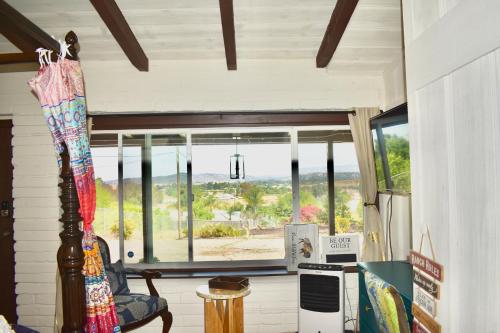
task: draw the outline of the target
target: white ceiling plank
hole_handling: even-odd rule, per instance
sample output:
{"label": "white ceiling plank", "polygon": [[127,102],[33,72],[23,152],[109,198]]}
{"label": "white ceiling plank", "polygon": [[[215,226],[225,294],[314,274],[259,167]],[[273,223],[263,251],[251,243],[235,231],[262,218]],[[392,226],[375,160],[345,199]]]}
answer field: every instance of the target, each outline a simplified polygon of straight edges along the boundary
{"label": "white ceiling plank", "polygon": [[[7,0],[7,2],[23,13],[51,12],[58,11],[64,11],[68,12],[75,11],[91,11],[92,8],[88,1],[76,0]],[[146,8],[152,10],[182,8],[200,9],[201,8],[218,8],[218,1],[194,0],[150,0],[146,1],[128,0],[116,0],[119,7],[126,11],[133,10],[141,10]],[[278,8],[305,7],[304,0],[240,0],[234,4],[235,8],[256,7],[274,7]],[[399,0],[360,0],[357,8],[400,8]],[[333,8],[336,2],[335,0],[307,0],[307,6],[323,6]]]}
{"label": "white ceiling plank", "polygon": [[[309,48],[315,50],[321,42],[321,36],[312,37],[310,36],[299,36],[284,38],[271,36],[263,37],[247,36],[238,40],[237,49],[256,48],[254,47],[273,49],[277,48],[281,49],[286,48],[292,50],[296,48]],[[223,45],[222,39],[219,35],[209,36],[182,36],[178,35],[167,38],[149,38],[145,37],[139,38],[139,42],[144,49],[152,50],[156,49],[183,48],[187,47],[212,49]],[[355,31],[347,33],[349,37],[341,41],[342,47],[355,48],[384,48],[401,49],[401,42],[398,34],[392,35],[386,32],[382,35],[377,32],[365,33],[360,33]],[[83,47],[90,49],[108,49],[114,47],[109,42],[114,39],[104,39],[82,38]]]}
{"label": "white ceiling plank", "polygon": [[[224,48],[220,46],[208,50],[201,48],[175,48],[150,50],[147,57],[152,60],[175,60],[184,57],[184,59],[224,59]],[[294,49],[282,49],[276,48],[271,50],[267,48],[245,48],[240,51],[240,56],[246,59],[313,59],[315,54],[315,50],[310,48]],[[344,54],[341,52],[335,54],[335,61],[339,63],[348,64],[367,64],[380,66],[380,68],[392,63],[394,57],[396,57],[397,53],[386,53],[384,57],[380,56],[379,57],[367,56],[372,49],[353,49],[357,52],[348,52]],[[112,50],[100,51],[86,51],[81,53],[81,59],[110,60],[115,59],[120,56],[121,52],[117,47]]]}
{"label": "white ceiling plank", "polygon": [[[278,29],[281,24],[297,23],[314,25],[320,27],[327,25],[332,9],[328,7],[317,7],[306,6],[302,7],[292,7],[287,9],[270,7],[235,8],[235,24],[274,24]],[[122,10],[130,26],[137,26],[141,25],[152,26],[159,25],[164,26],[173,25],[204,24],[202,25],[220,24],[220,20],[218,8],[204,8],[200,9],[173,9],[151,10],[147,9],[130,11]],[[66,11],[24,13],[29,19],[41,26],[46,28],[75,26],[80,27],[96,26],[103,25],[99,17],[93,10],[88,11],[78,11],[64,12]],[[367,30],[376,29],[394,30],[400,27],[399,9],[368,9],[358,8],[353,15],[353,25],[361,28],[365,26]]]}
{"label": "white ceiling plank", "polygon": [[[310,59],[312,65],[331,15],[336,0],[242,0],[234,2],[236,41],[238,59],[250,59],[254,60],[271,59],[275,60]],[[116,0],[130,26],[147,55],[152,61],[171,60],[182,60],[225,59],[218,1],[194,0]],[[360,0],[357,7],[328,69],[331,73],[364,73],[368,75],[377,75],[402,54],[400,0]],[[48,33],[62,39],[68,30],[74,30],[79,37],[81,49],[80,56],[83,61],[93,61],[126,60],[125,55],[90,3],[82,0],[6,0],[13,6]],[[16,48],[0,35],[0,53],[19,52]]]}
{"label": "white ceiling plank", "polygon": [[0,53],[16,53],[23,52],[19,49],[14,45],[7,39],[2,35],[0,33]]}

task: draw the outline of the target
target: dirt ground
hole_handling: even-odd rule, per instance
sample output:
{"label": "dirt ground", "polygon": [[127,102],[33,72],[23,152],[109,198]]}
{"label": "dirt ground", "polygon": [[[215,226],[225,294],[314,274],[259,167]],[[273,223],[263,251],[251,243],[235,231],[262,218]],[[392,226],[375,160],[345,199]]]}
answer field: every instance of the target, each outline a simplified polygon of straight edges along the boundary
{"label": "dirt ground", "polygon": [[[249,237],[244,236],[235,238],[195,238],[193,243],[194,257],[194,261],[220,261],[243,260],[258,260],[281,259],[285,258],[284,239],[284,228],[269,228],[265,229],[252,229]],[[158,258],[161,262],[182,262],[188,260],[188,244],[187,239],[153,239],[153,255]],[[125,263],[138,263],[143,256],[143,246],[142,239],[137,239],[133,240],[125,240],[124,244],[125,250]],[[110,249],[113,262],[119,258],[119,241],[115,239],[107,239]],[[328,226],[320,226],[320,236],[328,234]],[[134,256],[128,257],[129,252]]]}
{"label": "dirt ground", "polygon": [[[236,238],[226,238],[194,239],[193,247],[194,251],[194,261],[201,261],[253,260],[268,259],[280,259],[284,258],[284,241],[283,236],[281,233],[278,238],[273,235],[264,235]],[[186,239],[180,240],[172,239],[174,240],[154,240],[153,244],[153,255],[163,262],[172,262],[187,261],[188,255],[188,244]],[[125,247],[125,263],[138,263],[143,256],[142,240],[126,240],[124,245]],[[114,261],[119,259],[119,244],[118,240],[108,240],[112,259]],[[126,254],[133,252],[133,257],[129,258]]]}

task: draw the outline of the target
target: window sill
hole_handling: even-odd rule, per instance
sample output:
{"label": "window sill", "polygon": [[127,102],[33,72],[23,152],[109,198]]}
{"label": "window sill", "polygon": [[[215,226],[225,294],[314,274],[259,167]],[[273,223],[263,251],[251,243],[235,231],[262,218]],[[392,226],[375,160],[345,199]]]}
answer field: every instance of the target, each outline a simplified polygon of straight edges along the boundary
{"label": "window sill", "polygon": [[[172,279],[195,278],[211,278],[217,276],[233,276],[235,275],[249,277],[283,276],[297,275],[297,271],[288,271],[285,266],[281,267],[259,267],[235,268],[231,270],[222,270],[212,269],[208,270],[194,269],[182,269],[148,268],[148,270],[157,271],[161,272],[161,279]],[[344,270],[346,274],[357,273],[357,266],[346,266]],[[127,273],[127,278],[132,279],[141,279],[140,275]]]}
{"label": "window sill", "polygon": [[[161,272],[161,279],[171,279],[194,278],[211,278],[217,276],[232,276],[236,275],[248,277],[278,276],[296,275],[298,272],[291,272],[287,271],[286,267],[277,267],[273,268],[255,269],[251,268],[228,270],[209,270],[211,271],[194,270],[161,269],[150,268],[149,270]],[[136,274],[127,274],[127,279],[140,279],[141,277]]]}

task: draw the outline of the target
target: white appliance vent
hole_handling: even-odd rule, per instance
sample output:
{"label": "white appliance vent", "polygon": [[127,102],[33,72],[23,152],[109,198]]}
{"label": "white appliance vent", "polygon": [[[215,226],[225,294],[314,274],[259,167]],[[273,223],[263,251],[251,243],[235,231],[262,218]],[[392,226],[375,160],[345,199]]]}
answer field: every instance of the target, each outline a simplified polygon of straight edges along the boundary
{"label": "white appliance vent", "polygon": [[344,333],[344,275],[343,266],[337,265],[303,263],[298,266],[298,287],[299,318],[298,322],[299,326],[299,333]]}

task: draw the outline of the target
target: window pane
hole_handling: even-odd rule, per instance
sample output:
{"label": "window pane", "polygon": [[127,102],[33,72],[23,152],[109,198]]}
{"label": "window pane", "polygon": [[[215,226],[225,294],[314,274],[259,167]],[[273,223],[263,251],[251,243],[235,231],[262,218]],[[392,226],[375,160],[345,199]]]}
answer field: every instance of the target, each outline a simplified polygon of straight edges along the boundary
{"label": "window pane", "polygon": [[376,171],[378,190],[381,191],[387,190],[387,188],[383,165],[380,142],[377,135],[377,131],[376,129],[372,129],[372,133],[374,152],[374,156]]}
{"label": "window pane", "polygon": [[119,218],[118,195],[118,158],[117,135],[92,135],[92,143],[91,152],[93,161],[96,184],[96,207],[94,223],[93,224],[95,233],[106,240],[110,249],[110,254],[113,261],[119,259]]}
{"label": "window pane", "polygon": [[334,155],[335,201],[335,219],[336,233],[350,233],[363,231],[363,202],[360,191],[361,182],[358,163],[353,142],[345,142],[343,143],[334,143],[333,151]]}
{"label": "window pane", "polygon": [[154,261],[169,262],[188,261],[187,215],[186,148],[186,137],[179,135],[159,135],[152,137],[152,170],[153,240],[153,249]]}
{"label": "window pane", "polygon": [[[227,134],[193,135],[192,155],[193,159],[193,191],[195,199],[193,203],[194,257],[194,261],[280,259],[284,258],[283,224],[291,222],[292,210],[291,169],[291,155],[290,138],[288,133],[247,133],[245,134]],[[230,158],[237,152],[245,158],[240,163],[240,175],[245,174],[245,179],[230,180]]]}
{"label": "window pane", "polygon": [[382,129],[387,157],[388,164],[391,176],[392,184],[392,189],[395,191],[411,192],[410,175],[409,137],[408,128],[408,123],[401,124],[392,126],[384,127]]}
{"label": "window pane", "polygon": [[333,133],[330,131],[317,131],[315,132],[299,132],[299,168],[300,190],[300,217],[301,223],[315,223],[319,225],[319,230],[320,236],[327,236],[329,233],[329,216],[328,187],[328,176],[327,169],[328,147],[327,138],[322,135]]}
{"label": "window pane", "polygon": [[144,143],[144,135],[125,135],[123,138],[123,183],[124,237],[124,246],[125,262],[130,263],[137,263],[143,261],[143,222],[142,191],[142,172],[141,168],[142,154]]}

